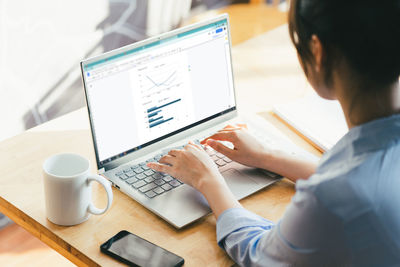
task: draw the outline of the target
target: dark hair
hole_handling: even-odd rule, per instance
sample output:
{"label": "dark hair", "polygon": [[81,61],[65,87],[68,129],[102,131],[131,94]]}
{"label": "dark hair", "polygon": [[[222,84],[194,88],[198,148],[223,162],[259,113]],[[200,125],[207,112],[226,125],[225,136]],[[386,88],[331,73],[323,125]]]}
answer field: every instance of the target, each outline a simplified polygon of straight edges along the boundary
{"label": "dark hair", "polygon": [[325,69],[325,82],[331,82],[331,71],[337,59],[344,58],[350,67],[360,77],[370,81],[387,84],[396,81],[400,74],[400,0],[291,0],[289,15],[289,29],[290,35],[299,55],[306,73],[305,63],[313,64],[309,43],[313,34],[317,35],[327,52],[322,63]]}

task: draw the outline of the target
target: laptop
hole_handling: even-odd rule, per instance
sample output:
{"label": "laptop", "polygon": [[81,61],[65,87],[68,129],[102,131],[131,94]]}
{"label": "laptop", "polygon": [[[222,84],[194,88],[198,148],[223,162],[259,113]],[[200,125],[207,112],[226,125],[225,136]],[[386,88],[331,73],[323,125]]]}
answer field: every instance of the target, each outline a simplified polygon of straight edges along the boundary
{"label": "laptop", "polygon": [[[231,58],[231,47],[228,16],[224,14],[215,18],[179,29],[102,54],[82,61],[81,66],[85,94],[98,170],[106,178],[118,189],[177,228],[181,228],[210,213],[210,208],[204,196],[193,188],[166,174],[153,171],[146,166],[146,162],[157,161],[171,149],[182,148],[191,140],[197,142],[236,120],[238,115],[235,94]],[[235,162],[210,148],[205,149],[218,166],[228,185],[237,199],[241,199],[254,193],[279,180],[280,176],[260,169],[250,168]]]}

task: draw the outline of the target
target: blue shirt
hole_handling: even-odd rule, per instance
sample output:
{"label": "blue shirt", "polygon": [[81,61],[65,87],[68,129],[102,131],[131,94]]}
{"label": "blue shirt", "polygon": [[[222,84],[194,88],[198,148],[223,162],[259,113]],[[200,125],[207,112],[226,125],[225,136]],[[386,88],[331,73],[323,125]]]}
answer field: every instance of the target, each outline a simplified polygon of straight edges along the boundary
{"label": "blue shirt", "polygon": [[217,242],[239,265],[246,266],[370,266],[400,266],[400,115],[395,115],[390,117],[376,120],[353,128],[329,151],[324,154],[316,171],[308,180],[298,180],[296,184],[296,192],[284,215],[276,225],[272,222],[241,208],[228,209],[219,216],[217,223]]}

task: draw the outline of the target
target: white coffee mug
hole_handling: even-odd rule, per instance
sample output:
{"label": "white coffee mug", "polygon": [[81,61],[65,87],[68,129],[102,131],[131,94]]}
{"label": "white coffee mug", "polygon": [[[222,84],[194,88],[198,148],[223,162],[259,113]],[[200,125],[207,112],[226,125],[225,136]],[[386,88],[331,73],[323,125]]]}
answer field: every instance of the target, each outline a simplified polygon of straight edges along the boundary
{"label": "white coffee mug", "polygon": [[[44,188],[45,192],[46,214],[48,219],[55,224],[67,226],[81,223],[87,220],[91,214],[99,215],[105,213],[110,207],[112,202],[113,196],[110,182],[103,177],[95,174],[90,174],[90,167],[89,160],[77,154],[68,153],[64,153],[51,156],[43,163]],[[92,204],[91,195],[91,187],[90,185],[92,181],[97,181],[103,186],[107,194],[108,201],[105,209],[98,209]]]}

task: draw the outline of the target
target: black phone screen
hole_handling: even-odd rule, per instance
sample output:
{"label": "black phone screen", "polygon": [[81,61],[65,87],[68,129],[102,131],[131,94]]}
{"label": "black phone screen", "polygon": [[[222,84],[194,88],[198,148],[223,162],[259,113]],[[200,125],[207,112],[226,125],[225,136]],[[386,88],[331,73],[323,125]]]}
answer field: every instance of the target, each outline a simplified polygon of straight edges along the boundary
{"label": "black phone screen", "polygon": [[149,266],[153,267],[164,266],[182,266],[184,262],[183,258],[180,257],[162,248],[127,231],[121,231],[102,245],[101,246],[101,251],[131,266]]}

